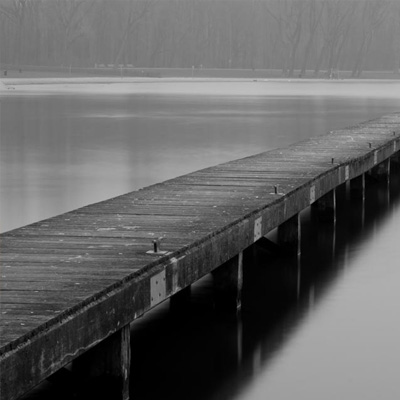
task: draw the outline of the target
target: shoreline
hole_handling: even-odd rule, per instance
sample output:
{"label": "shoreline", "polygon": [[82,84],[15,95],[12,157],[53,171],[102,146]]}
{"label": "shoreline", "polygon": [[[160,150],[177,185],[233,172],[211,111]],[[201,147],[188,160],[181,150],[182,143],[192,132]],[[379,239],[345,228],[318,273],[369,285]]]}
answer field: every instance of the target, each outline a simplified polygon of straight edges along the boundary
{"label": "shoreline", "polygon": [[295,77],[273,77],[269,78],[261,77],[186,77],[128,77],[101,77],[62,76],[58,77],[1,77],[0,82],[4,85],[55,84],[63,83],[78,84],[89,84],[106,83],[110,84],[117,83],[131,83],[178,82],[235,82],[267,81],[276,82],[305,82],[309,83],[314,82],[334,83],[341,82],[400,82],[400,78],[347,78],[329,79],[320,77],[316,78],[307,77],[303,78]]}
{"label": "shoreline", "polygon": [[141,68],[137,67],[109,68],[85,68],[73,67],[68,69],[63,67],[46,67],[24,66],[6,65],[1,65],[0,86],[19,85],[64,84],[100,84],[133,83],[174,82],[237,82],[262,81],[285,82],[353,82],[386,81],[400,82],[400,74],[392,71],[364,71],[362,77],[351,77],[351,71],[335,71],[335,75],[330,78],[327,71],[321,70],[316,76],[313,70],[307,70],[302,76],[300,70],[295,70],[292,77],[285,76],[280,69],[234,69],[212,68]]}
{"label": "shoreline", "polygon": [[[333,97],[375,98],[381,96],[398,99],[400,91],[400,80],[378,79],[337,79],[277,78],[209,78],[165,77],[161,78],[147,77],[128,77],[124,78],[110,77],[67,77],[37,78],[8,78],[0,78],[0,97],[4,97],[24,95],[32,96],[43,95],[129,95],[134,94],[139,95],[180,95],[213,96],[223,95],[237,98],[245,96],[294,96],[299,97],[323,95]],[[370,86],[374,86],[373,95],[371,95]]]}
{"label": "shoreline", "polygon": [[244,77],[240,78],[226,77],[158,77],[72,77],[23,77],[19,78],[11,77],[2,77],[0,80],[0,85],[4,87],[15,86],[46,85],[67,85],[116,84],[173,83],[193,83],[216,82],[265,82],[288,83],[322,83],[326,84],[349,83],[400,83],[400,79],[376,78],[345,78],[335,79],[313,78],[252,78]]}

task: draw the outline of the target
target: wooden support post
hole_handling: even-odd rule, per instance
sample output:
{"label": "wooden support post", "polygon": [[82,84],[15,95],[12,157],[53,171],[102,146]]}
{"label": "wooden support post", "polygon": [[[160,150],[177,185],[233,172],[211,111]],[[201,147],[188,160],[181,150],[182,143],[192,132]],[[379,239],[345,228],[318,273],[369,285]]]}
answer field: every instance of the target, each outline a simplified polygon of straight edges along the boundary
{"label": "wooden support post", "polygon": [[241,294],[243,283],[243,254],[241,251],[239,254],[213,271],[212,272],[214,283],[215,302],[217,307],[235,311],[241,310]]}
{"label": "wooden support post", "polygon": [[336,222],[336,191],[337,190],[333,189],[313,203],[311,207],[318,212],[318,218],[323,221],[330,222]]}
{"label": "wooden support post", "polygon": [[130,327],[129,324],[124,327],[73,361],[72,372],[78,374],[85,387],[85,393],[88,389],[95,399],[97,393],[103,398],[111,398],[121,400],[129,400],[130,356]]}
{"label": "wooden support post", "polygon": [[301,253],[301,232],[300,214],[295,215],[286,221],[278,227],[278,244],[282,246],[286,251],[293,255],[299,256]]}
{"label": "wooden support post", "polygon": [[357,200],[361,199],[364,203],[365,199],[365,174],[361,174],[361,175],[357,177],[350,180],[350,185],[351,197],[356,200]]}
{"label": "wooden support post", "polygon": [[375,167],[371,169],[370,174],[374,179],[381,182],[386,182],[388,185],[390,182],[390,158],[389,158],[379,164]]}
{"label": "wooden support post", "polygon": [[366,176],[367,175],[363,174],[353,179],[350,182],[351,201],[352,200],[357,203],[360,202],[361,204],[356,206],[355,210],[360,210],[361,220],[361,225],[363,228],[365,221],[365,211],[366,189]]}
{"label": "wooden support post", "polygon": [[392,162],[398,165],[400,164],[400,151],[398,151],[394,154],[393,154],[391,158],[390,158]]}

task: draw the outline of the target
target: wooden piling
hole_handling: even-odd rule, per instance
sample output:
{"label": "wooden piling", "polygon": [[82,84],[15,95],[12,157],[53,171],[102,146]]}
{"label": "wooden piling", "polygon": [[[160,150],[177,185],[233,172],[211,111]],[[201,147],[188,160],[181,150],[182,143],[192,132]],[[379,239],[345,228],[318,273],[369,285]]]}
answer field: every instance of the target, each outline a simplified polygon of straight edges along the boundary
{"label": "wooden piling", "polygon": [[301,229],[300,214],[298,213],[286,221],[281,224],[278,228],[278,244],[283,247],[284,251],[288,254],[298,256],[301,254]]}
{"label": "wooden piling", "polygon": [[398,165],[400,164],[400,151],[398,151],[392,155],[390,159],[391,161],[392,162]]}
{"label": "wooden piling", "polygon": [[319,220],[326,222],[336,222],[336,189],[333,189],[313,203],[311,207],[316,211]]}
{"label": "wooden piling", "polygon": [[371,177],[377,181],[382,182],[386,182],[389,186],[390,180],[390,163],[391,159],[390,157],[380,163],[373,168],[371,169],[369,173]]}
{"label": "wooden piling", "polygon": [[73,361],[72,368],[72,372],[78,375],[80,379],[86,382],[85,387],[88,387],[92,393],[101,392],[102,398],[108,397],[118,400],[129,400],[129,391],[130,369],[131,357],[130,334],[130,326],[127,325]]}
{"label": "wooden piling", "polygon": [[357,199],[361,199],[362,202],[365,202],[365,174],[362,174],[350,180],[350,191],[352,198]]}
{"label": "wooden piling", "polygon": [[212,271],[214,286],[214,292],[215,304],[218,309],[223,309],[237,312],[241,307],[241,295],[243,283],[243,254],[241,251],[239,254],[213,271]]}

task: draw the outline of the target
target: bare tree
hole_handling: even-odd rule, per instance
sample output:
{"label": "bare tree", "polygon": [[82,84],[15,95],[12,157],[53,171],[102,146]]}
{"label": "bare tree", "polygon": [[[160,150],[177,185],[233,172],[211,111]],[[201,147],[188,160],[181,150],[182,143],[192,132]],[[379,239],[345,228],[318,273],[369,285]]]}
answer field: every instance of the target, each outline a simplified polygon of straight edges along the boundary
{"label": "bare tree", "polygon": [[116,66],[119,64],[128,42],[128,40],[134,29],[137,23],[150,11],[151,7],[154,3],[154,0],[143,0],[139,1],[135,0],[130,0],[128,4],[128,16],[124,25],[122,35],[117,48],[116,54],[114,58],[114,65]]}
{"label": "bare tree", "polygon": [[342,66],[354,71],[353,75],[358,77],[367,64],[373,68],[398,70],[400,55],[400,29],[399,0],[174,0],[0,0],[0,51],[2,64],[61,65],[89,66],[95,63],[118,64],[132,64],[136,66],[183,67],[199,66],[225,68],[281,68],[285,75],[293,75],[295,68],[300,68],[302,76],[308,68],[318,73],[323,67],[330,71]]}
{"label": "bare tree", "polygon": [[321,24],[321,30],[323,34],[323,46],[316,64],[315,70],[315,74],[318,74],[322,63],[325,59],[329,77],[332,76],[333,71],[337,69],[341,54],[345,44],[349,38],[349,32],[358,3],[353,1],[349,2],[346,0],[325,0],[325,17]]}
{"label": "bare tree", "polygon": [[362,15],[362,24],[361,22],[362,37],[352,71],[351,77],[360,77],[363,70],[366,57],[371,45],[374,36],[381,25],[386,18],[390,3],[384,0],[367,0],[364,5]]}
{"label": "bare tree", "polygon": [[0,4],[0,13],[8,18],[15,24],[17,29],[17,33],[15,37],[15,44],[14,42],[15,49],[13,63],[20,66],[22,59],[22,46],[24,23],[27,5],[30,0],[10,0],[4,4]]}
{"label": "bare tree", "polygon": [[303,61],[300,74],[303,76],[305,75],[311,51],[315,42],[316,33],[319,25],[324,8],[325,4],[324,2],[319,2],[316,0],[308,0],[306,5],[308,12],[307,27],[308,25],[308,39],[304,50],[303,57]]}
{"label": "bare tree", "polygon": [[62,29],[62,58],[64,66],[69,66],[71,63],[71,47],[74,42],[83,35],[85,24],[83,23],[86,19],[87,15],[95,4],[95,0],[53,0],[53,6],[58,20]]}
{"label": "bare tree", "polygon": [[270,5],[266,4],[266,9],[276,22],[278,29],[278,35],[281,45],[282,70],[285,75],[292,76],[295,68],[296,55],[300,41],[302,31],[304,6],[305,2],[290,0],[283,0],[277,3],[276,2],[277,9],[275,13]]}
{"label": "bare tree", "polygon": [[393,21],[393,33],[394,31],[393,45],[394,63],[393,72],[396,74],[400,74],[400,4],[396,4],[396,6],[393,6],[393,16],[394,14]]}

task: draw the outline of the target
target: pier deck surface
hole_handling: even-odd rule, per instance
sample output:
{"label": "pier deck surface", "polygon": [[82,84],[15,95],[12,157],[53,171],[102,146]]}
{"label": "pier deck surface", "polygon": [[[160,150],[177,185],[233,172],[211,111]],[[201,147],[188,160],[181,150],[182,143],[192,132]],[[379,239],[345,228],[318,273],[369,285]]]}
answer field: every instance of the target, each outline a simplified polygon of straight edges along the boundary
{"label": "pier deck surface", "polygon": [[[362,174],[400,150],[400,114],[393,114],[289,146],[202,170],[4,233],[1,237],[1,278],[0,371],[2,399],[15,398],[102,340],[151,308],[238,254],[261,237],[339,185]],[[161,250],[168,253],[148,254],[153,248],[152,241],[161,237]],[[163,281],[163,286],[154,292],[154,277]]]}

